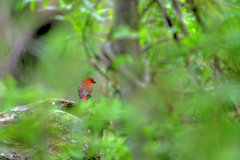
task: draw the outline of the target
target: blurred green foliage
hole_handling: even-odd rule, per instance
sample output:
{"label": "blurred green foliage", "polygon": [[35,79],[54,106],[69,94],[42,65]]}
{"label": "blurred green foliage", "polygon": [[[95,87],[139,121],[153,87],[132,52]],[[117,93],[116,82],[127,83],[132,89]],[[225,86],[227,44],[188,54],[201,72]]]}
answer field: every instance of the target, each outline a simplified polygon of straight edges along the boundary
{"label": "blurred green foliage", "polygon": [[[192,11],[190,5],[187,0],[180,0],[182,14],[189,36],[184,35],[177,15],[170,0],[160,1],[163,7],[174,25],[171,27],[167,26],[163,13],[157,4],[153,4],[144,12],[151,0],[139,0],[139,32],[135,33],[125,27],[118,29],[109,39],[113,40],[124,37],[139,38],[139,43],[144,51],[140,56],[140,61],[134,61],[130,55],[122,55],[116,58],[112,65],[115,70],[125,64],[135,64],[142,69],[148,67],[152,80],[145,88],[138,87],[127,99],[106,96],[106,92],[114,91],[112,87],[107,88],[106,82],[101,79],[91,65],[92,58],[84,48],[86,44],[91,52],[98,53],[102,44],[107,41],[106,35],[110,33],[114,15],[113,1],[104,0],[100,1],[89,0],[59,1],[54,5],[48,0],[43,0],[41,8],[37,5],[39,1],[19,0],[6,3],[13,14],[10,17],[13,24],[22,24],[12,30],[21,32],[26,24],[25,15],[33,13],[46,12],[50,10],[57,10],[60,14],[55,14],[52,18],[58,22],[47,34],[33,40],[29,50],[38,58],[35,67],[26,66],[27,70],[22,73],[20,80],[16,80],[12,75],[8,74],[0,79],[0,115],[18,106],[50,98],[62,98],[79,102],[77,87],[85,77],[92,76],[97,82],[94,86],[94,96],[85,103],[80,103],[70,109],[60,109],[48,104],[37,105],[28,112],[16,115],[17,122],[0,125],[0,153],[13,152],[17,151],[23,155],[37,159],[81,159],[85,156],[84,147],[89,146],[88,156],[91,157],[98,152],[106,159],[133,159],[137,147],[139,159],[184,160],[192,159],[197,160],[207,159],[216,160],[239,160],[240,136],[239,118],[240,96],[240,58],[239,54],[240,46],[238,40],[240,36],[240,7],[240,2],[236,0],[217,1],[213,0],[194,1],[198,9],[202,24],[198,20]],[[0,57],[6,58],[12,47],[6,47],[7,43],[0,36]],[[141,61],[147,59],[149,63],[145,67]],[[173,38],[174,32],[178,34],[178,41]],[[103,138],[98,134],[105,128]],[[101,72],[108,73],[108,69],[103,67]],[[111,122],[111,126],[107,127],[106,123]],[[144,50],[150,43],[150,47]]]}

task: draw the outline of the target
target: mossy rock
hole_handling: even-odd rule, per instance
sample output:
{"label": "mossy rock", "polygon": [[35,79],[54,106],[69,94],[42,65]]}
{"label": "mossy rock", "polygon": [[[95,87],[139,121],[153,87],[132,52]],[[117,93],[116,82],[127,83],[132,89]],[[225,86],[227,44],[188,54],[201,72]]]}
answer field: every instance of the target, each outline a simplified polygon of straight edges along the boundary
{"label": "mossy rock", "polygon": [[[66,159],[84,159],[88,151],[89,146],[92,140],[88,129],[85,125],[86,117],[90,117],[89,113],[86,112],[80,116],[71,114],[67,112],[67,108],[72,106],[77,107],[75,103],[61,103],[63,101],[55,101],[51,100],[43,101],[28,105],[24,106],[17,107],[8,112],[2,112],[0,115],[0,119],[5,120],[1,123],[0,142],[0,151],[1,159],[16,159],[16,157],[19,159]],[[65,108],[65,104],[67,105]]]}

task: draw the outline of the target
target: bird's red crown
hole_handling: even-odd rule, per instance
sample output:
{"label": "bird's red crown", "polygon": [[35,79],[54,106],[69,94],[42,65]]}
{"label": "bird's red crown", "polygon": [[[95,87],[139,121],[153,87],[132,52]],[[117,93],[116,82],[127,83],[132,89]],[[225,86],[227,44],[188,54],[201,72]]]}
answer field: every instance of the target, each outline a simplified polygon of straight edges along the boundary
{"label": "bird's red crown", "polygon": [[93,78],[89,77],[91,78],[87,78],[84,80],[82,80],[92,85],[94,84],[92,83],[96,83]]}

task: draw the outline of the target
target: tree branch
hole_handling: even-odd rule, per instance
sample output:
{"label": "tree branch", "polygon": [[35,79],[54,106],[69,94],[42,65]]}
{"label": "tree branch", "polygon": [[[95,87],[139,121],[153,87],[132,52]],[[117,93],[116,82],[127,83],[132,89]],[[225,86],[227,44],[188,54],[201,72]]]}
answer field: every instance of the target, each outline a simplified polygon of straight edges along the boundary
{"label": "tree branch", "polygon": [[[158,0],[154,1],[156,2],[162,12],[163,16],[163,17],[166,21],[169,27],[172,28],[174,27],[174,25],[170,18],[170,17],[167,13],[164,8]],[[173,37],[177,42],[178,40],[178,36],[177,31],[174,31],[173,33]]]}
{"label": "tree branch", "polygon": [[184,23],[184,22],[181,12],[181,7],[178,1],[179,0],[172,0],[173,3],[172,4],[175,11],[179,19],[180,24],[182,29],[185,36],[188,36],[189,35],[186,27]]}
{"label": "tree branch", "polygon": [[195,3],[194,0],[187,0],[186,2],[190,4],[191,6],[191,8],[198,22],[201,26],[204,32],[206,30],[207,28],[206,24],[202,21],[201,17],[200,17],[198,8]]}

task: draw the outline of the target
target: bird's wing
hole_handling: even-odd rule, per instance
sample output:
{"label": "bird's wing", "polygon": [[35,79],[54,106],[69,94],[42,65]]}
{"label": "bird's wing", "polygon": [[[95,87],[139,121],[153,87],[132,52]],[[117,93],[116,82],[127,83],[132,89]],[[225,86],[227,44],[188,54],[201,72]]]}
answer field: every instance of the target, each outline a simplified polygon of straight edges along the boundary
{"label": "bird's wing", "polygon": [[79,88],[78,89],[78,93],[81,99],[83,96],[84,95],[86,97],[92,96],[93,91],[92,93],[93,89],[91,85],[84,84],[86,85],[83,84],[80,84]]}
{"label": "bird's wing", "polygon": [[92,86],[89,86],[85,88],[85,96],[89,97],[92,96],[93,90]]}

